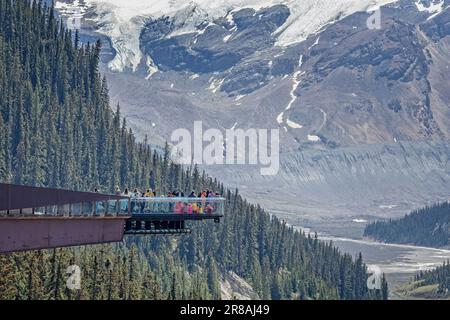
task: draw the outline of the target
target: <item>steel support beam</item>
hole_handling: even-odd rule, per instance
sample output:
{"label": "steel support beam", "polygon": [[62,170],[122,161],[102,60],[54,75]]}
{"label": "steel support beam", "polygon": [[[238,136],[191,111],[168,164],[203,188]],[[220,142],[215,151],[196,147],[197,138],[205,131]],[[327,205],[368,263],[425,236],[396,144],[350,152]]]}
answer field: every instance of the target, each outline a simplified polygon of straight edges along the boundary
{"label": "steel support beam", "polygon": [[122,241],[124,233],[124,227],[125,221],[130,217],[73,217],[69,218],[59,217],[32,217],[0,218],[0,253],[52,248],[84,245],[117,242]]}

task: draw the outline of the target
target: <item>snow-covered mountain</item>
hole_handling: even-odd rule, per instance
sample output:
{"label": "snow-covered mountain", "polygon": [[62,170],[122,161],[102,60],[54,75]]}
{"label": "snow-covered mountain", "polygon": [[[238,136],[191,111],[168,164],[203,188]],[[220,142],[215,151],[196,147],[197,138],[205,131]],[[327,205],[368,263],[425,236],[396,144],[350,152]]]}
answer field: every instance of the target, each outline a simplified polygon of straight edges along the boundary
{"label": "snow-covered mountain", "polygon": [[[233,18],[234,14],[245,9],[254,12],[273,7],[282,6],[286,12],[282,22],[273,32],[277,46],[288,46],[306,40],[308,36],[318,32],[326,25],[359,11],[364,11],[390,3],[396,0],[340,0],[336,1],[322,0],[225,0],[171,0],[167,1],[151,0],[76,0],[74,1],[56,1],[56,8],[68,14],[74,13],[74,8],[79,8],[91,10],[97,15],[93,20],[101,26],[98,31],[110,38],[117,53],[110,66],[114,71],[122,71],[126,68],[136,69],[144,57],[140,49],[139,37],[146,20],[170,17],[177,26],[174,30],[164,34],[164,38],[170,38],[184,34],[203,34],[207,29],[224,25],[216,22],[225,18],[232,31],[226,36],[232,36],[233,32],[238,31]],[[261,19],[260,14],[256,18]]]}
{"label": "snow-covered mountain", "polygon": [[[142,130],[152,130],[158,123],[162,126],[167,118],[160,110],[151,110],[154,120],[137,114],[144,109],[156,109],[156,105],[149,101],[172,103],[185,105],[199,121],[204,110],[211,102],[221,108],[207,112],[209,121],[212,114],[217,114],[211,125],[232,126],[242,118],[242,114],[258,110],[258,116],[237,125],[280,127],[285,132],[286,149],[296,148],[304,143],[323,144],[330,146],[405,140],[423,140],[448,138],[447,112],[441,108],[449,102],[448,93],[429,90],[435,74],[447,67],[446,40],[449,0],[391,0],[258,0],[198,1],[176,0],[169,1],[117,0],[65,0],[56,2],[56,8],[66,17],[83,16],[85,36],[104,36],[106,60],[114,95]],[[183,116],[171,118],[169,129],[150,133],[164,141],[174,126],[181,126],[187,119]],[[367,25],[372,10],[381,6],[381,30],[370,30]],[[443,30],[442,42],[429,38],[424,29],[436,27]],[[133,99],[129,99],[126,93],[134,90]],[[319,91],[321,99],[316,99]],[[134,88],[128,88],[131,82]]]}
{"label": "snow-covered mountain", "polygon": [[[450,197],[449,157],[450,117],[450,0],[181,0],[58,0],[55,7],[64,18],[82,17],[82,40],[91,42],[100,37],[103,42],[103,70],[108,78],[113,103],[120,103],[124,114],[139,136],[147,134],[155,144],[162,144],[177,127],[191,129],[195,120],[203,120],[205,127],[224,128],[280,128],[282,135],[282,172],[275,180],[263,181],[245,168],[206,168],[232,186],[245,185],[244,193],[251,201],[260,202],[262,194],[265,206],[276,211],[333,214],[337,211],[349,219],[361,220],[362,211],[375,215],[400,214],[415,206]],[[289,185],[297,202],[289,203],[286,197],[271,195],[266,186],[289,193]],[[370,28],[369,22],[379,17],[380,28]],[[403,168],[398,178],[392,173]],[[419,174],[423,168],[427,174]]]}

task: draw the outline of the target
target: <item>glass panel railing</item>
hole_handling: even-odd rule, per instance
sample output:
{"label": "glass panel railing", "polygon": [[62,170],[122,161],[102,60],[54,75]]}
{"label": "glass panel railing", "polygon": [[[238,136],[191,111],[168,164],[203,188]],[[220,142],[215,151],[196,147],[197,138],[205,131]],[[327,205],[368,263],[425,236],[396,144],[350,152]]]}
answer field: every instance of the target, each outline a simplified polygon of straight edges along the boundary
{"label": "glass panel railing", "polygon": [[95,215],[98,216],[104,216],[106,213],[106,207],[107,209],[106,202],[104,201],[99,201],[95,202]]}
{"label": "glass panel railing", "polygon": [[129,199],[123,199],[118,201],[118,215],[127,216],[129,215],[129,211],[130,201]]}
{"label": "glass panel railing", "polygon": [[71,216],[82,216],[83,214],[83,204],[79,203],[75,204],[72,204],[71,207]]}
{"label": "glass panel railing", "polygon": [[9,210],[9,216],[20,216],[21,214],[21,210],[19,209],[15,209],[17,210]]}
{"label": "glass panel railing", "polygon": [[94,204],[91,202],[86,202],[82,204],[82,211],[84,216],[92,216],[94,212]]}
{"label": "glass panel railing", "polygon": [[38,207],[36,208],[35,209],[34,214],[38,216],[44,216],[46,213],[46,207]]}
{"label": "glass panel railing", "polygon": [[58,206],[54,205],[50,205],[52,206],[47,206],[47,215],[52,216],[56,216],[58,212]]}
{"label": "glass panel railing", "polygon": [[114,216],[145,215],[149,214],[162,215],[176,214],[211,215],[223,215],[225,198],[131,198],[129,199],[100,201],[60,205],[51,205],[44,207],[31,208],[6,211],[2,212],[0,216],[6,216],[9,212],[8,216],[47,216],[70,217]]}
{"label": "glass panel railing", "polygon": [[67,205],[59,205],[57,206],[57,210],[56,215],[59,216],[69,216],[71,211],[70,209],[71,205],[69,204],[65,204]]}
{"label": "glass panel railing", "polygon": [[223,215],[224,211],[224,206],[225,198],[133,198],[130,200],[131,212],[132,215],[149,214],[200,214],[219,215]]}
{"label": "glass panel railing", "polygon": [[110,216],[116,216],[119,212],[119,208],[120,204],[119,201],[115,200],[111,200],[106,202],[106,214]]}
{"label": "glass panel railing", "polygon": [[34,213],[32,208],[23,208],[25,209],[21,209],[21,216],[32,216]]}

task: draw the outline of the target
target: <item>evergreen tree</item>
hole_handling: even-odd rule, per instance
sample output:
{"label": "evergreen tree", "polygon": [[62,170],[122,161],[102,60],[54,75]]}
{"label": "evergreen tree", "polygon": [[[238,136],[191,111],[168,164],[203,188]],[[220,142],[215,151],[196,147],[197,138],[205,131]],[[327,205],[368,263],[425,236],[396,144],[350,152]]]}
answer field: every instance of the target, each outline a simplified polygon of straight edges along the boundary
{"label": "evergreen tree", "polygon": [[219,276],[216,263],[213,257],[209,255],[207,262],[208,274],[207,279],[208,277],[208,287],[213,299],[215,300],[219,300],[221,296],[220,289],[219,280],[218,282]]}
{"label": "evergreen tree", "polygon": [[395,220],[390,219],[386,221],[378,221],[368,225],[364,231],[365,236],[373,238],[380,241],[404,244],[413,244],[422,246],[437,247],[443,247],[450,244],[450,229],[448,226],[450,223],[450,203],[444,202],[415,211],[401,219]]}

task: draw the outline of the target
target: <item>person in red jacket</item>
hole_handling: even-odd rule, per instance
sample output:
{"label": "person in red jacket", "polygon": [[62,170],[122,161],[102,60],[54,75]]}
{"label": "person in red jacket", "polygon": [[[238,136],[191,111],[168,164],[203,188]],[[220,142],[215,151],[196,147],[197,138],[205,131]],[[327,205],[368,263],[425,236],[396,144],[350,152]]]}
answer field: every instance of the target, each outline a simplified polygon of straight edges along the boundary
{"label": "person in red jacket", "polygon": [[184,206],[183,202],[180,201],[176,203],[175,208],[175,214],[183,214],[184,212]]}

